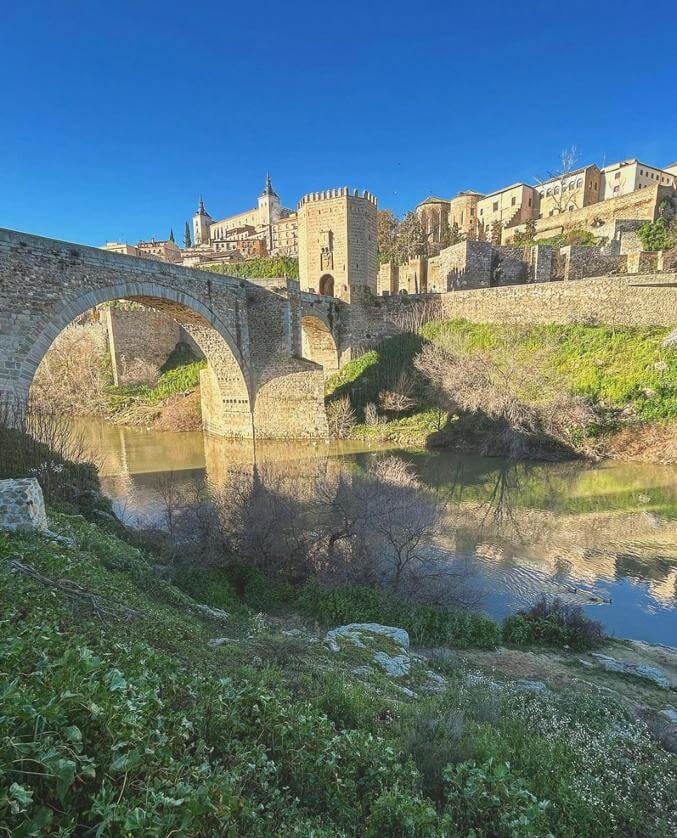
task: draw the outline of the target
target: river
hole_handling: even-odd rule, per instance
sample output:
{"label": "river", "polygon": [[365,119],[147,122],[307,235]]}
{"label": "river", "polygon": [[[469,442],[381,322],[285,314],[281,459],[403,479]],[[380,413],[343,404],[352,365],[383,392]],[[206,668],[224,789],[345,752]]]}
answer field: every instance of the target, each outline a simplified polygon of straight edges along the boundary
{"label": "river", "polygon": [[[445,495],[449,502],[443,535],[438,545],[451,563],[463,561],[473,569],[475,586],[482,592],[482,610],[498,618],[532,602],[543,593],[581,604],[588,614],[602,621],[609,635],[677,646],[677,467],[635,463],[520,463],[453,452],[408,450],[395,452],[412,463],[422,481]],[[383,456],[383,450],[354,443],[257,443],[256,453],[251,443],[219,440],[195,432],[179,433],[145,431],[108,425],[98,420],[77,421],[87,447],[100,467],[103,489],[112,500],[117,514],[132,525],[161,524],[168,482],[182,490],[203,484],[206,478],[218,485],[229,471],[250,469],[253,460],[279,472],[303,477],[348,464],[363,468],[372,457]]]}

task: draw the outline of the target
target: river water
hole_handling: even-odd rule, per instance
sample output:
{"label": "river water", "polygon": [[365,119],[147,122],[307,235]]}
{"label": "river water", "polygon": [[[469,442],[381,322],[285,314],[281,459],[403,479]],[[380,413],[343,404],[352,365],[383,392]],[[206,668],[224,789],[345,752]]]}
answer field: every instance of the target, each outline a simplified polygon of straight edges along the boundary
{"label": "river water", "polygon": [[[441,492],[449,501],[444,531],[438,547],[452,563],[462,561],[474,570],[474,586],[482,592],[481,608],[497,618],[533,602],[542,592],[582,605],[587,613],[602,621],[609,634],[677,646],[677,467],[648,464],[611,462],[600,463],[516,464],[503,460],[447,451],[396,451],[412,464],[423,482]],[[250,471],[253,461],[281,474],[307,477],[344,466],[365,467],[371,458],[383,456],[384,450],[353,443],[256,443],[217,440],[197,432],[179,433],[145,431],[108,425],[97,420],[78,421],[88,449],[100,466],[103,487],[121,518],[134,525],[162,524],[169,476],[174,491],[203,485],[206,478],[218,486],[230,471]]]}

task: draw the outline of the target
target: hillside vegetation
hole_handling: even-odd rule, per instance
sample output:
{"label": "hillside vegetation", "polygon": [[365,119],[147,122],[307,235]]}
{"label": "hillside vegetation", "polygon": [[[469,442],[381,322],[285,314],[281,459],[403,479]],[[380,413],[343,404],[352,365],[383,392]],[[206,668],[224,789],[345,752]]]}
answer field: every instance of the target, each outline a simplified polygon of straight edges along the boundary
{"label": "hillside vegetation", "polygon": [[401,836],[498,835],[672,835],[676,826],[675,763],[618,704],[589,688],[559,693],[530,690],[511,680],[490,680],[439,649],[427,659],[414,659],[408,676],[393,678],[372,664],[369,649],[329,652],[312,626],[359,619],[407,619],[414,640],[443,644],[444,637],[472,644],[476,633],[471,623],[434,621],[368,594],[349,590],[324,593],[311,586],[294,595],[235,563],[209,573],[184,569],[171,583],[156,556],[132,546],[115,524],[92,524],[79,515],[50,513],[58,541],[42,535],[0,535],[0,681],[3,685],[0,724],[0,823],[8,835],[196,835]]}
{"label": "hillside vegetation", "polygon": [[[570,456],[582,453],[603,453],[613,433],[629,429],[641,434],[649,427],[663,429],[667,440],[677,416],[677,348],[661,345],[670,330],[659,328],[587,326],[583,325],[526,327],[474,324],[461,320],[425,324],[418,334],[399,334],[354,360],[328,380],[326,392],[331,414],[332,404],[348,397],[357,423],[350,434],[362,438],[405,443],[470,444],[487,453],[507,453],[514,435],[516,427],[528,441],[524,453],[528,455]],[[386,396],[393,392],[406,395],[397,411],[388,408],[397,401]]]}
{"label": "hillside vegetation", "polygon": [[202,269],[216,273],[249,279],[264,278],[287,277],[298,280],[299,276],[298,259],[294,257],[280,256],[272,256],[225,264],[208,266]]}

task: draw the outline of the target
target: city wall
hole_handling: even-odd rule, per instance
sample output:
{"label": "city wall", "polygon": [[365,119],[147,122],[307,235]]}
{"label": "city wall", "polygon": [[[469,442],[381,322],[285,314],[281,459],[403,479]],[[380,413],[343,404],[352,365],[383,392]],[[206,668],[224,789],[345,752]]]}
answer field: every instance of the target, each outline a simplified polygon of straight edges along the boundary
{"label": "city wall", "polygon": [[440,297],[443,319],[461,318],[482,323],[535,324],[601,323],[610,325],[673,326],[677,323],[677,273],[658,275],[653,274],[588,278],[572,282],[554,282],[442,293]]}

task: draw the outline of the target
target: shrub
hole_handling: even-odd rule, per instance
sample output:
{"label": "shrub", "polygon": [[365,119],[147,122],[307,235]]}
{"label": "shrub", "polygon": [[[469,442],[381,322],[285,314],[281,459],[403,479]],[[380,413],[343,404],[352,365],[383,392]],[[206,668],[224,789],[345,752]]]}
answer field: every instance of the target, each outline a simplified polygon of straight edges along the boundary
{"label": "shrub", "polygon": [[396,788],[383,793],[375,802],[364,833],[367,838],[438,838],[442,838],[439,819],[433,806],[427,801],[412,797],[411,795]]}
{"label": "shrub", "polygon": [[350,397],[346,396],[342,398],[331,402],[327,407],[327,419],[330,435],[335,438],[340,439],[348,438],[356,423],[356,417],[349,398]]}
{"label": "shrub", "polygon": [[34,477],[38,480],[47,503],[74,506],[81,512],[88,513],[97,509],[110,512],[110,504],[101,494],[97,468],[88,461],[90,452],[86,448],[82,437],[76,430],[67,416],[42,412],[35,410],[25,413],[11,400],[0,401],[0,479]]}
{"label": "shrub", "polygon": [[72,323],[58,335],[38,366],[31,389],[31,402],[34,409],[43,412],[57,412],[72,415],[104,415],[106,410],[106,389],[112,382],[109,358],[106,343],[106,330],[101,322],[89,322],[82,324]]}
{"label": "shrub", "polygon": [[512,775],[509,763],[500,763],[491,759],[481,764],[470,761],[447,769],[445,773],[446,789],[446,811],[459,834],[491,838],[514,838],[518,836],[540,836],[548,834],[546,812],[548,802],[538,800],[528,789],[522,780]]}
{"label": "shrub", "polygon": [[475,646],[483,648],[494,648],[500,640],[500,630],[495,621],[478,613],[467,611],[446,611],[429,606],[410,603],[374,588],[355,585],[343,585],[328,589],[320,587],[314,580],[301,587],[295,601],[295,606],[300,612],[317,619],[327,626],[356,622],[376,622],[401,627],[408,631],[414,644],[424,646],[447,644],[453,646]]}
{"label": "shrub", "polygon": [[677,232],[671,229],[671,225],[667,223],[664,217],[660,217],[652,222],[647,222],[641,226],[637,233],[645,251],[656,251],[669,249],[673,247],[677,244]]}
{"label": "shrub", "polygon": [[216,273],[245,278],[267,278],[288,277],[292,279],[299,279],[298,259],[296,257],[278,256],[276,257],[267,257],[245,260],[222,265],[215,265],[207,266],[203,269]]}
{"label": "shrub", "polygon": [[437,712],[432,715],[424,712],[416,716],[414,720],[406,725],[403,735],[402,744],[403,751],[412,758],[422,777],[422,787],[425,794],[440,803],[444,797],[444,770],[449,764],[459,762],[471,755],[463,741],[467,731],[463,713],[457,710],[451,710],[443,713]]}
{"label": "shrub", "polygon": [[559,646],[567,645],[576,650],[584,650],[594,648],[602,643],[604,639],[603,627],[600,622],[587,617],[579,606],[567,604],[558,598],[549,601],[544,595],[529,609],[521,611],[505,620],[503,626],[503,638],[505,642],[519,645],[530,643]]}

